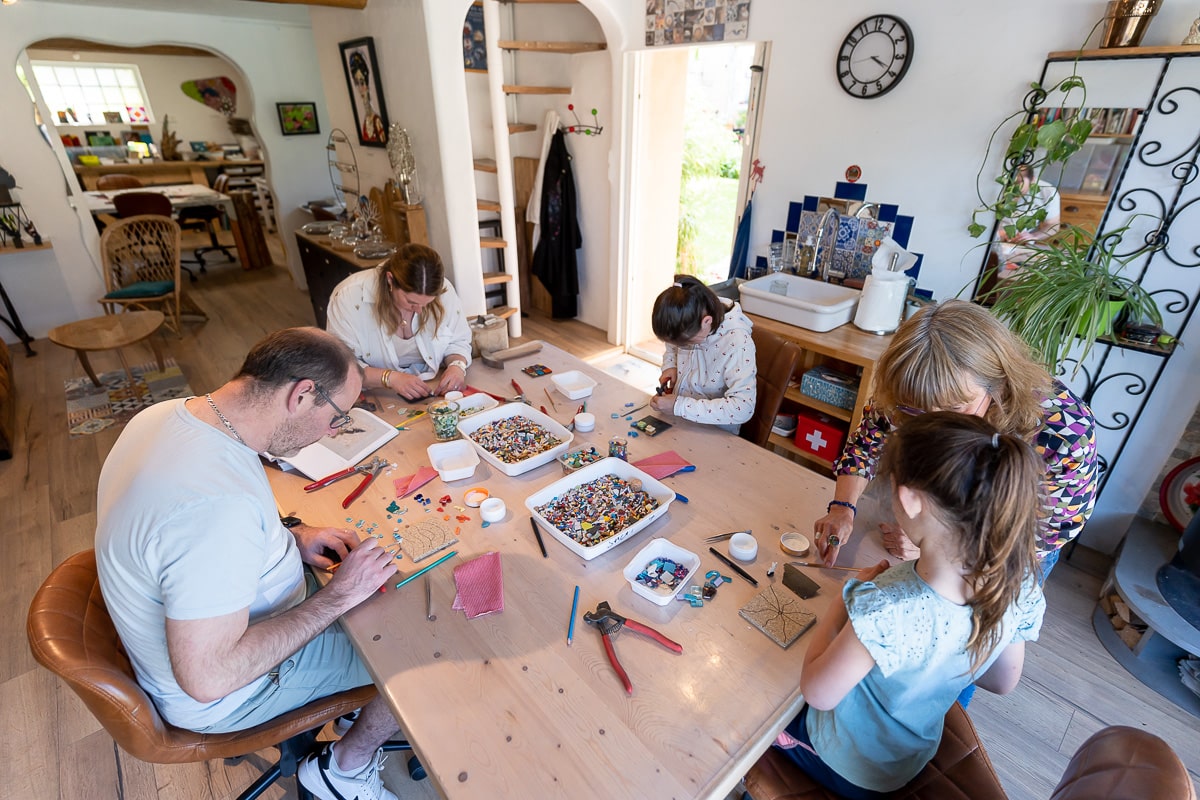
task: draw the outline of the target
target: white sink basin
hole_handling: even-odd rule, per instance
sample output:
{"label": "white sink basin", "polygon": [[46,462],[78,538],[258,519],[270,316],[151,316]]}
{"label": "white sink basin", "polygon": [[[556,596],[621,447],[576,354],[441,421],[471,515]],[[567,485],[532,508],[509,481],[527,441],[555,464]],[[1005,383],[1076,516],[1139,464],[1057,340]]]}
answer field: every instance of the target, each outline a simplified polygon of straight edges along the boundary
{"label": "white sink basin", "polygon": [[859,290],[788,274],[777,273],[758,278],[740,285],[741,304],[744,311],[817,332],[829,331],[851,320],[861,294]]}

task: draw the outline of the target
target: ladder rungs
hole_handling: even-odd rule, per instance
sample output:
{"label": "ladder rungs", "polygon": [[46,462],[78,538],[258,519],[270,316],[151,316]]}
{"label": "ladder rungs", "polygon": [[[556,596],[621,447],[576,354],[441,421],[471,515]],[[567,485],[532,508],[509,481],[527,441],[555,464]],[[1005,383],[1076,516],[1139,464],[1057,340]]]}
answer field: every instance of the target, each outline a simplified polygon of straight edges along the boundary
{"label": "ladder rungs", "polygon": [[546,95],[566,95],[571,93],[571,87],[554,86],[520,85],[504,84],[503,91],[507,94]]}
{"label": "ladder rungs", "polygon": [[605,50],[607,46],[605,42],[535,41],[501,40],[498,44],[501,49],[537,52],[572,54]]}
{"label": "ladder rungs", "polygon": [[507,245],[506,241],[499,237],[483,236],[480,237],[481,247],[484,248],[501,249],[506,247]]}
{"label": "ladder rungs", "polygon": [[500,2],[515,3],[530,3],[553,4],[576,4],[579,0],[500,0]]}
{"label": "ladder rungs", "polygon": [[477,207],[478,211],[501,212],[501,205],[498,201],[478,199],[477,202]]}
{"label": "ladder rungs", "polygon": [[483,276],[483,282],[485,286],[511,282],[513,279],[513,275],[509,273],[485,273]]}
{"label": "ladder rungs", "polygon": [[510,123],[508,126],[509,134],[515,134],[536,131],[538,125],[530,123]]}
{"label": "ladder rungs", "polygon": [[481,159],[474,159],[474,170],[479,171],[494,173],[497,173],[497,165],[495,159],[483,158]]}
{"label": "ladder rungs", "polygon": [[487,313],[498,318],[507,319],[512,316],[518,311],[514,308],[509,306],[498,306],[487,309]]}

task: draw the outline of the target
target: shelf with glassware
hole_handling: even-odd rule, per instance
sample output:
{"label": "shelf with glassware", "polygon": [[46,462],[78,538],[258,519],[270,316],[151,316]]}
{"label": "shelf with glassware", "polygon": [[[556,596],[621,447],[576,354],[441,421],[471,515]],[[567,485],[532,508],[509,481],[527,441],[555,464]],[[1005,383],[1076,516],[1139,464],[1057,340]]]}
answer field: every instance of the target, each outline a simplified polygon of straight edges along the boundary
{"label": "shelf with glassware", "polygon": [[[777,451],[827,474],[840,452],[840,445],[826,451],[821,445],[838,431],[843,442],[846,433],[855,430],[860,423],[878,359],[891,341],[891,335],[881,336],[865,332],[848,323],[827,332],[819,333],[753,314],[748,314],[754,325],[772,332],[797,344],[803,352],[792,383],[786,391],[781,413],[803,415],[811,429],[820,433],[805,441],[810,450],[797,444],[795,435],[771,434],[767,442]],[[824,367],[858,379],[857,387],[853,389],[853,403],[849,409],[814,397],[800,390],[802,374],[818,367]]]}

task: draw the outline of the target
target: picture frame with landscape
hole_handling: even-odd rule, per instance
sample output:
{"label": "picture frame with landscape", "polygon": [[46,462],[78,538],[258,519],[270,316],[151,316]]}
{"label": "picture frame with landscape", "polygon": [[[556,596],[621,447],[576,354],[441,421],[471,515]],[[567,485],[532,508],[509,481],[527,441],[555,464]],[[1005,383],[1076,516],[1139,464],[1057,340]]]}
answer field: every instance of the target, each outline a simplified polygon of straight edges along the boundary
{"label": "picture frame with landscape", "polygon": [[318,134],[320,130],[317,112],[314,102],[282,102],[276,104],[282,134],[286,136],[297,135]]}

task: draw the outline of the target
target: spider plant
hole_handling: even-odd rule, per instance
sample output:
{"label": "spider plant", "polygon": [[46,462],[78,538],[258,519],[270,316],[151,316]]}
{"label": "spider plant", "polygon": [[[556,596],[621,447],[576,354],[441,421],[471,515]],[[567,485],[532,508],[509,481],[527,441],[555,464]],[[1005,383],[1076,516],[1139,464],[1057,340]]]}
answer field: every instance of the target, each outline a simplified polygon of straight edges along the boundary
{"label": "spider plant", "polygon": [[1035,252],[1023,264],[1015,276],[999,281],[980,299],[991,304],[991,310],[1028,344],[1051,370],[1057,369],[1080,340],[1081,349],[1072,375],[1087,358],[1098,338],[1110,333],[1115,314],[1110,305],[1111,301],[1123,301],[1122,319],[1161,325],[1162,317],[1156,302],[1136,279],[1124,273],[1131,262],[1159,245],[1148,244],[1129,254],[1119,256],[1114,253],[1128,227],[1107,233],[1098,240],[1089,230],[1066,224],[1053,239],[1030,243],[1026,246]]}

